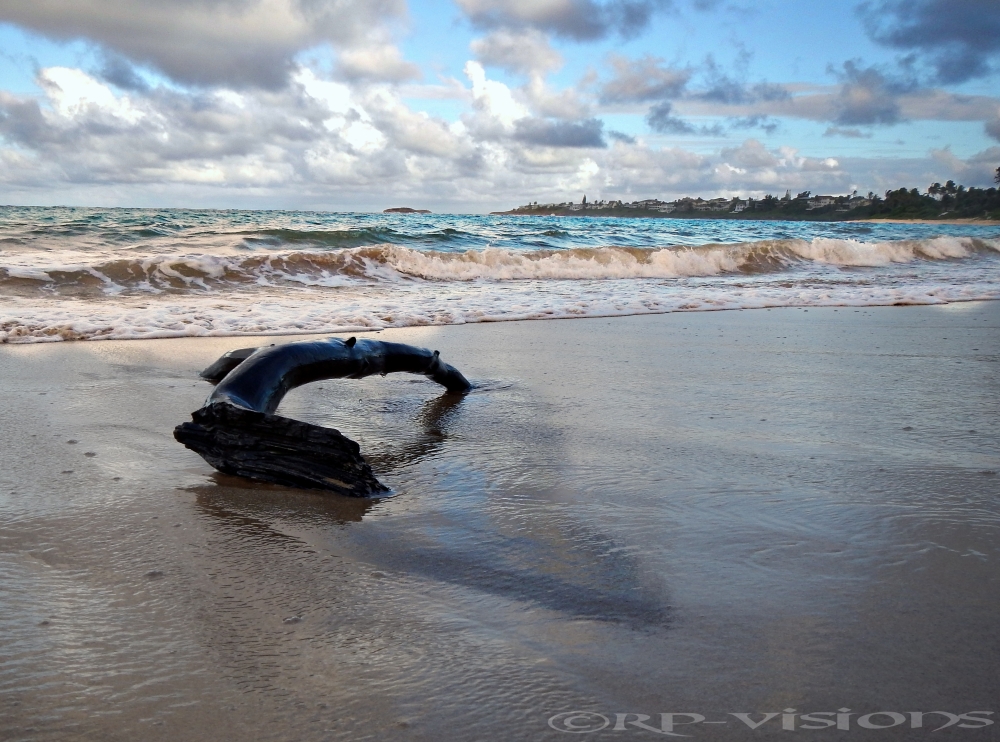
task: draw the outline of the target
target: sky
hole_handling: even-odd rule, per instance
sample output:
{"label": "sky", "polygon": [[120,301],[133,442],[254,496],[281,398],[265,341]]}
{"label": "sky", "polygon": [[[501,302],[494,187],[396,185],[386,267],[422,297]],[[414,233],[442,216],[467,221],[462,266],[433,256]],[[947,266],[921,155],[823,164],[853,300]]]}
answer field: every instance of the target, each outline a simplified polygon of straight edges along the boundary
{"label": "sky", "polygon": [[1000,161],[1000,3],[996,0],[733,0],[5,0],[0,6],[0,204],[237,208],[371,211],[402,205],[454,213],[482,213],[528,203],[724,196],[867,193],[953,181],[988,188]]}

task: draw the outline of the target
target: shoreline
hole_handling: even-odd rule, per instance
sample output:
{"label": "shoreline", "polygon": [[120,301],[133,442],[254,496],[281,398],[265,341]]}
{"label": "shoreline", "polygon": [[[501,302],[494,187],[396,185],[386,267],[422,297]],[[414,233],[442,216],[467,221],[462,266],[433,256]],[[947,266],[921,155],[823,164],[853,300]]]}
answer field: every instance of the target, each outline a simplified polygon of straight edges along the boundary
{"label": "shoreline", "polygon": [[729,215],[723,212],[713,215],[701,215],[697,216],[685,214],[644,212],[631,214],[625,213],[601,213],[565,212],[532,213],[512,211],[488,212],[488,216],[547,217],[630,218],[642,218],[688,220],[755,222],[795,222],[835,224],[840,223],[849,223],[920,224],[933,225],[938,224],[954,226],[1000,226],[1000,220],[975,218],[934,219],[918,218],[908,219],[904,218],[834,219],[808,218],[793,219],[777,217],[773,218],[768,217],[754,218]]}
{"label": "shoreline", "polygon": [[875,223],[898,224],[905,224],[909,223],[934,225],[935,224],[943,224],[959,226],[965,225],[974,226],[1000,226],[1000,220],[968,218],[946,219],[902,219],[880,218],[871,218],[873,219],[857,220],[857,223]]}
{"label": "shoreline", "polygon": [[157,333],[136,337],[126,337],[102,335],[77,337],[54,334],[42,337],[32,336],[0,337],[0,348],[7,346],[31,346],[69,343],[124,342],[203,340],[251,339],[324,337],[334,335],[355,335],[402,332],[426,329],[436,330],[459,327],[527,322],[534,323],[575,320],[607,320],[677,315],[710,314],[733,312],[756,312],[778,310],[800,311],[832,309],[864,310],[897,307],[935,307],[998,302],[1000,298],[976,297],[943,301],[897,301],[882,304],[862,303],[788,304],[765,304],[754,306],[702,306],[695,308],[677,308],[661,311],[583,315],[527,317],[514,315],[509,318],[492,318],[469,322],[407,325],[384,327],[362,327],[358,326],[326,330],[267,330],[253,333],[239,332],[228,333],[215,331],[200,335]]}

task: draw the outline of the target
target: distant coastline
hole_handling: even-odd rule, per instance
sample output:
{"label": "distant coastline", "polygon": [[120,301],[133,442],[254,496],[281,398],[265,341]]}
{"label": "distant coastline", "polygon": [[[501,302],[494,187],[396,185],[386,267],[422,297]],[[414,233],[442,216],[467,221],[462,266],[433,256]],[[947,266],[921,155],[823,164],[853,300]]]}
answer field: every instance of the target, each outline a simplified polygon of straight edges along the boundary
{"label": "distant coastline", "polygon": [[896,219],[882,218],[868,218],[870,219],[855,220],[859,222],[892,224],[893,223],[943,224],[956,225],[1000,226],[1000,219],[990,218],[950,218],[928,219],[911,218],[907,219],[903,218]]}
{"label": "distant coastline", "polygon": [[410,214],[431,214],[431,211],[423,209],[416,209],[409,207],[395,207],[391,208],[383,209],[383,213]]}
{"label": "distant coastline", "polygon": [[699,219],[774,221],[853,222],[860,223],[907,223],[957,225],[1000,226],[1000,218],[968,217],[955,218],[943,217],[936,218],[904,217],[893,218],[865,217],[853,214],[820,214],[812,215],[790,214],[735,214],[723,212],[670,213],[639,209],[592,209],[571,211],[567,209],[557,210],[526,210],[522,206],[508,211],[490,212],[492,216],[543,216],[605,218],[611,217],[622,218]]}
{"label": "distant coastline", "polygon": [[760,199],[739,197],[706,199],[686,197],[670,202],[648,199],[626,203],[620,200],[588,202],[584,195],[580,203],[571,202],[540,204],[536,202],[492,215],[621,217],[642,218],[757,220],[838,222],[847,221],[918,222],[924,223],[1000,225],[1000,193],[997,188],[969,188],[949,180],[946,184],[934,183],[922,194],[916,188],[887,190],[884,197],[871,192],[861,197],[855,192],[850,195],[814,195],[808,190],[793,197],[788,190],[783,197],[767,195]]}

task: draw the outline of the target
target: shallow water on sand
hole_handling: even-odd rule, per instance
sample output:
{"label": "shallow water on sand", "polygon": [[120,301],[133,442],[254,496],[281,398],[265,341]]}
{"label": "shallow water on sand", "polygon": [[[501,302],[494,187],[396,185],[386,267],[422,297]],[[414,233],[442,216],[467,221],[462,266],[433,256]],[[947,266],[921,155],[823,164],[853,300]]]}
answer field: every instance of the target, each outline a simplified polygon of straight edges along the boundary
{"label": "shallow water on sand", "polygon": [[[950,714],[998,710],[1000,462],[996,413],[1000,387],[1000,303],[928,307],[756,311],[399,330],[379,337],[433,347],[478,385],[462,400],[443,397],[424,379],[403,376],[317,383],[291,392],[278,413],[339,429],[357,440],[392,497],[356,502],[221,477],[168,435],[209,392],[195,372],[240,341],[202,340],[5,347],[0,354],[5,465],[0,473],[0,726],[3,739],[566,739],[558,725],[600,723],[600,716],[549,719],[575,710],[606,716],[610,726],[587,739],[659,738],[663,713],[701,714],[705,720],[675,729],[698,740],[788,738],[779,716],[753,729],[732,714],[847,712],[850,731],[800,728],[810,720],[792,718],[800,735],[821,739],[999,739],[1000,732],[964,719],[934,734]],[[859,718],[874,711],[905,715],[905,722],[887,729],[858,727]],[[890,714],[866,719],[874,727],[896,721]]]}

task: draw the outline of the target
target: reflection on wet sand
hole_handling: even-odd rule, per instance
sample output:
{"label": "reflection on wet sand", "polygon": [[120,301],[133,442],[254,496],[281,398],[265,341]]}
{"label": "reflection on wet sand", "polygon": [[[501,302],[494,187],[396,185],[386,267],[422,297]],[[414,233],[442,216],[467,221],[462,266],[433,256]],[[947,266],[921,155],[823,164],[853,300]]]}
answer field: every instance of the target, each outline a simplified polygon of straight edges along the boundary
{"label": "reflection on wet sand", "polygon": [[241,527],[266,529],[268,520],[276,519],[287,520],[318,526],[340,525],[361,521],[363,516],[377,504],[378,500],[371,498],[354,498],[283,487],[214,472],[209,476],[210,484],[188,487],[184,490],[195,494],[197,503],[203,513],[222,520],[227,520]]}
{"label": "reflection on wet sand", "polygon": [[362,452],[375,471],[389,473],[413,464],[436,453],[448,438],[449,426],[459,411],[466,395],[445,393],[423,403],[414,417],[414,422],[421,428],[420,432],[411,437],[401,433],[401,439],[390,449],[376,450],[372,453]]}

